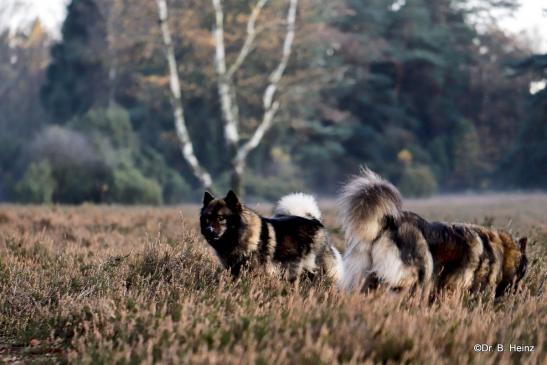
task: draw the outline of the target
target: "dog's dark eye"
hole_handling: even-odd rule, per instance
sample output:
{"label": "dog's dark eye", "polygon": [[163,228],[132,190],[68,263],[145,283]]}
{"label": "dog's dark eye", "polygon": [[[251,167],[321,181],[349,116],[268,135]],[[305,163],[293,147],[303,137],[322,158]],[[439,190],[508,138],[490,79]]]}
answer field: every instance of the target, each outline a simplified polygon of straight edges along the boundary
{"label": "dog's dark eye", "polygon": [[219,222],[225,222],[226,220],[227,219],[223,216],[218,216],[217,219]]}

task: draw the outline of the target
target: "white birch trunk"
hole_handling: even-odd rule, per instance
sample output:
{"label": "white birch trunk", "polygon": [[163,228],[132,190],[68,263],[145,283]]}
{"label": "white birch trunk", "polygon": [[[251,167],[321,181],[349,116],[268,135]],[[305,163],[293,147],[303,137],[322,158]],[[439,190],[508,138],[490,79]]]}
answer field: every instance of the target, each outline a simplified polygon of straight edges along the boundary
{"label": "white birch trunk", "polygon": [[215,16],[215,25],[213,33],[215,44],[215,65],[217,76],[218,93],[219,95],[224,125],[224,135],[229,149],[236,151],[239,140],[238,122],[237,115],[238,117],[235,93],[233,89],[232,80],[227,75],[224,39],[224,15],[221,0],[212,0]]}
{"label": "white birch trunk", "polygon": [[210,190],[212,186],[212,180],[210,175],[200,164],[194,152],[193,146],[186,125],[181,97],[180,83],[174,49],[172,42],[171,35],[168,25],[168,8],[165,0],[156,0],[158,11],[160,25],[165,49],[166,57],[168,62],[170,79],[170,85],[174,114],[175,129],[180,144],[182,155],[191,168],[194,174],[204,188]]}
{"label": "white birch trunk", "polygon": [[256,21],[261,11],[269,0],[258,0],[249,17],[246,30],[247,34],[243,45],[233,65],[227,71],[224,38],[223,10],[221,0],[212,0],[215,16],[215,26],[213,31],[215,46],[215,65],[217,76],[218,91],[221,103],[222,117],[224,124],[224,134],[232,161],[232,188],[239,193],[241,189],[241,181],[245,166],[246,160],[250,152],[258,146],[266,133],[272,126],[275,114],[279,107],[279,103],[274,98],[281,78],[285,70],[291,53],[295,32],[296,15],[298,0],[289,0],[289,9],[287,15],[287,29],[283,45],[281,60],[277,67],[269,76],[269,83],[265,90],[263,97],[263,103],[264,113],[260,124],[247,142],[240,146],[238,108],[235,87],[233,83],[233,76],[251,52],[253,48],[256,35]]}
{"label": "white birch trunk", "polygon": [[257,33],[256,30],[256,21],[261,11],[266,4],[270,0],[259,0],[256,4],[252,11],[247,23],[246,30],[246,37],[243,45],[233,65],[229,69],[227,73],[227,78],[231,80],[234,74],[241,66],[247,57],[251,52],[253,50],[254,42]]}

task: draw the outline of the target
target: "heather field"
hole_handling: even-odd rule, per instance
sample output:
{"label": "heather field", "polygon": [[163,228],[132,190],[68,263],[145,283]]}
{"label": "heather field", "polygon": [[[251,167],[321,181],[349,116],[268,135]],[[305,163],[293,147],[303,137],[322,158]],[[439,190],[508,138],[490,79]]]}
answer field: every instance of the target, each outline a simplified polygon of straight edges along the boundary
{"label": "heather field", "polygon": [[[547,240],[547,195],[495,195],[409,200],[406,206],[430,218],[474,222],[511,230],[516,235],[528,235],[530,263],[528,274],[520,291],[493,302],[479,296],[471,297],[463,293],[446,293],[429,305],[414,298],[380,291],[367,294],[339,292],[325,282],[290,284],[256,273],[248,273],[235,282],[219,268],[215,258],[199,235],[197,206],[166,207],[46,206],[42,207],[0,206],[0,363],[46,363],[123,364],[127,363],[204,364],[332,364],[340,363],[483,364],[544,364],[546,360],[547,301],[545,292]],[[326,222],[337,245],[342,247],[341,231],[332,204],[325,202]],[[492,345],[491,351],[478,352],[473,349],[476,344]],[[266,213],[269,205],[250,205]]]}

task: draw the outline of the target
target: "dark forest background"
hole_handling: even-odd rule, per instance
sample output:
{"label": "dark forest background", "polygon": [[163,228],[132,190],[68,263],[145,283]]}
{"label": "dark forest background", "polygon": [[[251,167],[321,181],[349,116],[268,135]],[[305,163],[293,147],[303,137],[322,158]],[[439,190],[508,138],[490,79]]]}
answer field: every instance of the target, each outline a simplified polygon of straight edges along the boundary
{"label": "dark forest background", "polygon": [[[296,189],[332,196],[347,177],[366,164],[392,181],[408,196],[426,196],[434,193],[523,189],[545,190],[547,186],[547,87],[531,94],[530,82],[547,79],[547,55],[535,54],[527,45],[504,34],[496,25],[496,16],[514,10],[516,1],[416,0],[398,1],[376,0],[300,1],[295,44],[279,95],[281,104],[274,126],[251,156],[244,180],[246,198],[273,199]],[[53,42],[37,20],[30,30],[11,35],[7,30],[0,37],[0,200],[22,202],[107,202],[155,204],[197,200],[201,195],[199,184],[182,158],[174,129],[168,77],[155,4],[148,0],[71,0],[60,40]],[[224,139],[213,62],[214,47],[211,40],[212,7],[209,1],[169,1],[174,40],[187,122],[198,158],[214,176],[215,189],[222,193],[229,186],[229,166]],[[243,137],[256,126],[261,111],[260,97],[265,79],[278,60],[282,39],[285,1],[271,1],[262,12],[256,48],[237,76]],[[233,60],[244,38],[245,25],[254,1],[229,0],[225,3],[228,60]]]}

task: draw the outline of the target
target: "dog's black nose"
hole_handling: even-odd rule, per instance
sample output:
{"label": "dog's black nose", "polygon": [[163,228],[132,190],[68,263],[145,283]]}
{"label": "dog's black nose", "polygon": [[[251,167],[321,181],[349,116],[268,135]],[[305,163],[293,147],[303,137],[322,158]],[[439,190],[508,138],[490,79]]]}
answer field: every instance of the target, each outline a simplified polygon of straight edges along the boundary
{"label": "dog's black nose", "polygon": [[212,226],[208,226],[210,227],[207,227],[207,231],[210,233],[214,233],[214,228]]}

